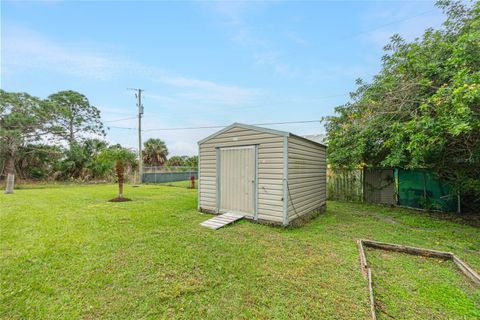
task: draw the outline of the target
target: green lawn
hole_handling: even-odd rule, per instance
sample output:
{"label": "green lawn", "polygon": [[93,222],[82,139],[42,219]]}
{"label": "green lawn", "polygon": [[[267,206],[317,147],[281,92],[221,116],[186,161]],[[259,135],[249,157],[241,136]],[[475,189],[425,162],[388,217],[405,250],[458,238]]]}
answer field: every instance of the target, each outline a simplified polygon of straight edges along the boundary
{"label": "green lawn", "polygon": [[[184,188],[149,185],[136,188],[126,187],[125,196],[132,198],[132,202],[112,203],[105,201],[116,196],[116,187],[112,185],[57,186],[24,188],[11,195],[0,194],[0,318],[61,319],[86,318],[138,319],[143,318],[198,319],[366,319],[369,314],[368,294],[365,281],[360,272],[355,238],[364,238],[449,251],[453,252],[476,269],[480,271],[480,229],[429,217],[425,214],[414,211],[348,203],[329,202],[327,212],[301,228],[287,229],[244,222],[215,231],[200,227],[198,223],[211,217],[196,212],[197,191]],[[478,319],[480,315],[480,288],[472,285],[454,267],[451,263],[367,249],[367,257],[373,269],[379,318],[444,319]]]}

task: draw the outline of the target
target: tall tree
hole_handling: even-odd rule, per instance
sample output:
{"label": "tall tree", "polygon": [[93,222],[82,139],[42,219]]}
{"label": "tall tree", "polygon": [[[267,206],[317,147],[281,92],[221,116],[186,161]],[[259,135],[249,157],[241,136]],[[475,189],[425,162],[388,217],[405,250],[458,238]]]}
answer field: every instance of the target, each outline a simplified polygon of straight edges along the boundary
{"label": "tall tree", "polygon": [[[0,89],[0,150],[3,154],[5,164],[4,173],[13,179],[15,175],[15,165],[18,155],[18,150],[21,145],[41,140],[44,135],[50,133],[56,133],[58,128],[52,123],[55,115],[55,108],[49,103],[25,93],[11,93]],[[13,193],[13,184],[7,184],[7,193]]]}
{"label": "tall tree", "polygon": [[164,165],[167,160],[168,153],[168,149],[164,141],[158,139],[150,138],[144,142],[144,148],[142,152],[144,164],[150,166],[160,166]]}
{"label": "tall tree", "polygon": [[458,2],[443,1],[436,3],[448,14],[442,30],[428,29],[421,38],[409,43],[396,34],[386,47],[387,53],[383,59],[383,68],[371,83],[357,82],[359,88],[351,96],[352,102],[336,108],[337,115],[330,118],[327,127],[329,139],[329,162],[335,166],[355,166],[362,165],[413,168],[429,168],[446,180],[452,182],[458,191],[480,193],[480,11],[479,1],[468,7]]}
{"label": "tall tree", "polygon": [[68,142],[70,146],[76,141],[86,138],[88,134],[105,135],[102,123],[100,119],[100,111],[95,106],[91,105],[86,96],[80,93],[70,90],[66,91],[61,91],[49,96],[48,99],[51,103],[55,104],[58,110],[58,114],[56,120],[57,124],[61,129],[57,133],[60,138]]}
{"label": "tall tree", "polygon": [[125,171],[130,167],[135,166],[136,158],[136,154],[130,150],[122,147],[119,145],[115,145],[102,151],[98,156],[98,159],[103,162],[114,167],[118,183],[118,197],[111,200],[117,202],[127,201],[131,199],[123,198],[123,191],[124,179]]}

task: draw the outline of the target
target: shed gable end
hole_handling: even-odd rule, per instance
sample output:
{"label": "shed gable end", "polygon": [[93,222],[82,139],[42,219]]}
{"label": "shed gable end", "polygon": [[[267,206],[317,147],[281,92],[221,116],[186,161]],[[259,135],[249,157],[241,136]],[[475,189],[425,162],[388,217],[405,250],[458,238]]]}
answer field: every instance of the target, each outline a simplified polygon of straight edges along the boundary
{"label": "shed gable end", "polygon": [[277,136],[287,136],[290,134],[287,132],[265,128],[249,125],[239,123],[235,123],[199,141],[198,144],[200,145],[209,141],[219,136],[230,132],[251,130],[256,131],[260,134],[261,133],[265,133]]}

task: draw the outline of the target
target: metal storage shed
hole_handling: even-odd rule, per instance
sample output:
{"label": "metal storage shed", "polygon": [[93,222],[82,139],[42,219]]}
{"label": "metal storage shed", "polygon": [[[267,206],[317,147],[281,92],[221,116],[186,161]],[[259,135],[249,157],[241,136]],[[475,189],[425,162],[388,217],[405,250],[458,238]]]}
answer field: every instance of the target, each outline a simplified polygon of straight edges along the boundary
{"label": "metal storage shed", "polygon": [[325,208],[326,204],[326,146],[291,133],[238,123],[234,123],[198,142],[199,146],[199,170],[198,209],[203,212],[216,213],[230,212],[243,214],[248,218],[263,222],[288,225],[298,218],[309,215]]}

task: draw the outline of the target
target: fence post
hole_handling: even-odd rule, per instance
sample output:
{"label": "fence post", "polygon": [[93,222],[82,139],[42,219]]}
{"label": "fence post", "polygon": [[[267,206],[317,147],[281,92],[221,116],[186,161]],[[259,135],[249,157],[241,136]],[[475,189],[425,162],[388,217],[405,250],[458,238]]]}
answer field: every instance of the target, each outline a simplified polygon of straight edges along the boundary
{"label": "fence post", "polygon": [[461,198],[459,193],[457,193],[457,213],[460,214],[461,214]]}
{"label": "fence post", "polygon": [[427,204],[427,190],[426,192],[427,185],[426,187],[427,183],[427,176],[425,171],[423,171],[424,190],[424,206],[423,204],[424,208],[422,209],[428,209],[426,208]]}
{"label": "fence post", "polygon": [[[399,168],[395,168],[394,174],[394,178],[396,181],[396,186],[395,184],[396,190],[396,202],[397,206],[400,206],[400,170]],[[396,172],[396,176],[395,174]]]}
{"label": "fence post", "polygon": [[365,202],[365,198],[364,185],[364,181],[365,183],[364,178],[365,180],[364,175],[365,167],[363,168],[362,169],[360,173],[361,173],[361,201],[362,203]]}

